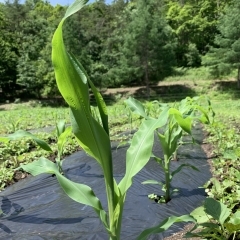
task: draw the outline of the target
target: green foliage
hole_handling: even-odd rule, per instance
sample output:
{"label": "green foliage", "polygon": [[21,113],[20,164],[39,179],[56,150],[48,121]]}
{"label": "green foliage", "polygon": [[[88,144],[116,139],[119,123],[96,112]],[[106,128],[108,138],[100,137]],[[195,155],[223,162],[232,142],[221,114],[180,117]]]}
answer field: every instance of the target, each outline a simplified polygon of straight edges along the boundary
{"label": "green foliage", "polygon": [[[201,57],[207,53],[210,46],[218,44],[214,39],[221,29],[216,26],[222,24],[222,20],[219,24],[219,17],[225,14],[224,7],[229,5],[232,0],[224,1],[186,1],[182,2],[169,0],[165,1],[150,0],[128,1],[119,0],[107,5],[104,1],[95,1],[84,8],[81,14],[77,13],[71,18],[67,19],[64,28],[64,38],[67,50],[75,55],[87,71],[94,84],[98,87],[114,87],[123,85],[146,85],[148,90],[148,85],[159,81],[170,75],[174,75],[173,66],[193,68],[201,66]],[[22,4],[17,0],[12,2],[8,1],[0,6],[0,44],[1,48],[0,73],[0,84],[6,99],[9,95],[46,97],[54,97],[59,95],[54,76],[54,72],[50,57],[51,48],[50,41],[52,35],[66,8],[59,5],[53,7],[47,2],[41,0],[35,1],[29,0]],[[216,64],[210,55],[206,58],[214,65],[212,69],[220,73],[224,72],[228,73],[231,66],[219,58]],[[235,44],[234,51],[239,47]],[[231,36],[230,42],[235,38]]]}
{"label": "green foliage", "polygon": [[229,1],[214,1],[210,0],[190,1],[183,1],[182,4],[177,1],[173,1],[169,0],[171,1],[167,1],[168,8],[166,17],[171,27],[173,28],[178,39],[178,46],[176,52],[177,56],[178,66],[192,67],[196,67],[200,66],[201,62],[201,55],[207,53],[209,46],[213,44],[214,38],[218,31],[217,29],[218,19],[222,12],[224,7]]}
{"label": "green foliage", "polygon": [[168,229],[172,224],[179,222],[195,222],[195,221],[191,216],[187,215],[183,215],[179,217],[173,216],[169,217],[162,222],[158,225],[152,228],[145,230],[138,236],[137,240],[146,240],[149,235],[152,234],[161,232]]}
{"label": "green foliage", "polygon": [[[210,198],[205,201],[204,205],[194,210],[191,215],[196,219],[197,223],[191,231],[185,236],[190,237],[200,237],[206,239],[239,239],[240,235],[239,214],[239,195],[240,197],[239,181],[240,177],[239,168],[240,148],[239,143],[239,132],[234,125],[237,123],[232,122],[232,118],[225,117],[231,115],[230,108],[228,106],[224,116],[222,112],[225,106],[215,107],[218,114],[214,123],[207,128],[210,134],[208,141],[214,146],[213,153],[216,154],[212,162],[213,172],[213,177],[204,186],[206,192]],[[231,103],[233,107],[236,103]]]}
{"label": "green foliage", "polygon": [[[195,218],[197,223],[191,231],[187,233],[185,237],[189,238],[194,237],[200,237],[206,239],[220,240],[237,239],[239,238],[240,228],[240,220],[239,222],[240,211],[234,212],[236,213],[231,213],[231,209],[222,203],[211,198],[207,198],[204,203],[204,206],[198,208],[193,211],[190,215]],[[194,232],[197,228],[199,231]]]}
{"label": "green foliage", "polygon": [[47,151],[52,151],[49,145],[44,141],[40,139],[39,139],[34,135],[29,132],[23,130],[19,130],[14,133],[7,136],[9,137],[2,137],[1,136],[0,141],[5,141],[5,139],[11,140],[15,140],[20,139],[24,137],[28,137],[33,139],[40,147]]}
{"label": "green foliage", "polygon": [[211,66],[211,72],[213,75],[218,77],[222,75],[227,74],[233,69],[238,69],[238,74],[237,78],[238,82],[238,87],[240,87],[240,64],[239,60],[240,54],[240,43],[239,39],[240,33],[238,26],[240,24],[239,15],[240,5],[239,1],[234,0],[225,10],[225,15],[222,15],[219,21],[218,25],[218,29],[220,34],[216,36],[214,42],[216,46],[211,48],[209,52],[204,59],[204,64],[210,66]]}
{"label": "green foliage", "polygon": [[16,79],[16,71],[17,53],[18,55],[17,49],[17,45],[13,38],[15,38],[13,32],[9,31],[9,27],[11,26],[11,23],[7,16],[6,10],[6,6],[4,6],[1,2],[0,5],[0,53],[1,57],[0,62],[0,86],[3,90],[3,92],[9,92],[10,88],[13,92],[15,87]]}
{"label": "green foliage", "polygon": [[205,184],[206,192],[209,196],[214,198],[225,204],[230,208],[233,209],[237,208],[239,201],[240,194],[239,181],[239,171],[238,164],[240,156],[240,150],[238,130],[236,129],[228,123],[227,125],[216,120],[215,122],[208,130],[211,134],[208,139],[208,140],[214,147],[213,153],[217,156],[216,157],[213,162],[214,172],[214,177],[212,178]]}
{"label": "green foliage", "polygon": [[119,76],[126,82],[135,81],[139,81],[143,83],[148,87],[150,83],[155,80],[158,81],[171,73],[172,68],[175,59],[174,54],[174,48],[175,44],[171,29],[167,24],[164,18],[164,14],[162,10],[163,2],[159,1],[157,2],[152,0],[148,1],[142,0],[135,3],[129,4],[124,12],[125,21],[130,22],[125,27],[122,44],[119,49],[121,51],[120,62],[120,70],[123,72]]}

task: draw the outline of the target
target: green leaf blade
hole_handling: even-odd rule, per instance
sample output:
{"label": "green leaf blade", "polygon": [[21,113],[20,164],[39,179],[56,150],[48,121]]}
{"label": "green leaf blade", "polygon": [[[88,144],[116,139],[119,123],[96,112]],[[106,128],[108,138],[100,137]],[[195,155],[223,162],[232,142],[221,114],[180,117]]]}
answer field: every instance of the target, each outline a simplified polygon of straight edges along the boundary
{"label": "green leaf blade", "polygon": [[[70,107],[70,114],[73,133],[76,137],[80,145],[88,154],[96,159],[102,167],[107,180],[108,184],[113,187],[111,149],[109,137],[106,132],[96,120],[92,116],[90,109],[90,104],[88,84],[88,79],[81,67],[76,60],[75,57],[67,53],[64,45],[62,33],[62,27],[64,22],[63,18],[54,34],[52,42],[52,58],[58,87],[63,97]],[[82,7],[85,1],[79,0],[76,6],[76,11],[72,8],[65,16],[65,19],[78,10]]]}
{"label": "green leaf blade", "polygon": [[152,234],[160,233],[166,230],[174,224],[174,223],[179,222],[195,222],[195,220],[189,215],[183,215],[179,217],[173,216],[167,218],[158,225],[154,227],[144,230],[137,238],[137,240],[146,240],[149,235]]}
{"label": "green leaf blade", "polygon": [[205,212],[210,215],[221,224],[224,224],[225,221],[229,216],[231,212],[231,211],[227,206],[222,203],[211,198],[207,198],[205,201],[204,208],[205,208]]}
{"label": "green leaf blade", "polygon": [[103,209],[101,203],[97,197],[95,195],[92,189],[88,186],[84,184],[76,183],[68,179],[61,174],[58,169],[56,165],[56,164],[45,158],[41,158],[38,160],[33,162],[26,165],[23,165],[19,167],[25,171],[30,173],[34,176],[44,173],[55,174],[59,183],[61,187],[68,196],[75,201],[80,203],[83,204],[93,207],[101,219],[103,221],[104,225],[108,227],[107,221],[107,217],[106,213]]}
{"label": "green leaf blade", "polygon": [[145,185],[146,184],[160,184],[158,181],[154,180],[147,180],[141,183]]}
{"label": "green leaf blade", "polygon": [[141,102],[131,97],[130,97],[126,100],[125,101],[125,102],[132,112],[134,112],[146,119],[148,118],[147,113],[146,115],[145,109]]}
{"label": "green leaf blade", "polygon": [[52,151],[51,147],[44,141],[38,138],[33,134],[27,131],[23,130],[19,130],[14,133],[7,136],[8,139],[11,140],[16,140],[20,139],[24,137],[28,137],[32,139],[43,149],[47,151]]}
{"label": "green leaf blade", "polygon": [[127,151],[126,160],[126,173],[124,177],[119,184],[119,187],[121,191],[121,194],[124,194],[132,184],[132,179],[146,164],[150,158],[152,154],[152,149],[154,138],[154,133],[155,129],[159,128],[165,125],[167,121],[167,115],[165,110],[160,115],[158,119],[150,119],[143,121],[139,129],[134,135],[132,140],[131,145]]}
{"label": "green leaf blade", "polygon": [[171,173],[172,178],[175,174],[176,174],[181,171],[183,167],[189,167],[196,171],[199,171],[199,169],[194,166],[190,164],[182,164],[175,170]]}

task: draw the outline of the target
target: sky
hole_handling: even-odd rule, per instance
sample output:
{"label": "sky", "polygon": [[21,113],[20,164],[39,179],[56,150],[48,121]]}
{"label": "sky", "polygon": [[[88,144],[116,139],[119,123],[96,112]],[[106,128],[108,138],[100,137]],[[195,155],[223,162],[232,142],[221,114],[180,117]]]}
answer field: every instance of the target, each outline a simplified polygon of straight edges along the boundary
{"label": "sky", "polygon": [[[58,4],[63,5],[69,5],[75,0],[47,0],[51,2],[50,3],[54,6]],[[104,1],[108,4],[112,2],[112,0],[106,0]],[[5,0],[0,0],[0,2],[3,2],[4,4]],[[89,0],[89,2],[93,2],[96,0]]]}

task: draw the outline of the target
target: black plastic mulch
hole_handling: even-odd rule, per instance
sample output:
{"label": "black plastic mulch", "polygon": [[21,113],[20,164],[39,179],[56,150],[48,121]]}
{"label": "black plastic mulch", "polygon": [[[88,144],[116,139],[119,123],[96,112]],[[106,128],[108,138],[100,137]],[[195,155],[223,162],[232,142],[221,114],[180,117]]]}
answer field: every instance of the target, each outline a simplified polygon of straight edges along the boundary
{"label": "black plastic mulch", "polygon": [[[0,220],[0,239],[5,240],[15,239],[20,240],[40,240],[45,239],[50,240],[57,239],[72,240],[79,239],[84,240],[86,239],[105,240],[109,238],[104,228],[93,210],[89,207],[75,202],[68,197],[59,186],[54,176],[43,174],[36,177],[30,177],[17,183],[0,193],[1,208],[2,212]],[[158,180],[164,180],[164,176],[160,167],[154,160],[150,160],[143,170],[135,177],[133,184],[128,192],[125,204],[123,216],[121,239],[130,240],[134,239],[145,229],[157,225],[165,218],[172,215],[181,216],[179,215],[187,214],[202,203],[205,198],[205,193],[203,188],[199,188],[211,177],[210,168],[208,164],[206,155],[198,144],[189,144],[182,146],[179,150],[179,161],[172,162],[171,169],[176,169],[180,164],[189,163],[197,167],[199,171],[195,171],[190,168],[184,168],[176,176],[172,183],[173,187],[179,189],[179,192],[174,195],[169,203],[165,204],[158,204],[148,199],[148,194],[154,193],[158,194],[162,193],[158,185],[142,185],[141,182],[151,179]],[[92,187],[96,195],[101,201],[104,208],[106,209],[106,202],[104,180],[101,170],[96,161],[89,157],[84,152],[78,152],[65,159],[63,166],[66,176],[72,180],[77,182],[84,183]],[[123,176],[125,171],[125,156],[127,147],[123,147],[118,149],[113,148],[113,152],[115,178],[119,181]],[[184,224],[179,223],[173,225],[170,229],[161,234],[150,236],[149,239],[161,239],[181,230],[183,230]],[[203,137],[202,131],[199,126],[194,133],[195,138],[199,144]],[[157,142],[154,144],[154,153],[161,156],[161,150]]]}

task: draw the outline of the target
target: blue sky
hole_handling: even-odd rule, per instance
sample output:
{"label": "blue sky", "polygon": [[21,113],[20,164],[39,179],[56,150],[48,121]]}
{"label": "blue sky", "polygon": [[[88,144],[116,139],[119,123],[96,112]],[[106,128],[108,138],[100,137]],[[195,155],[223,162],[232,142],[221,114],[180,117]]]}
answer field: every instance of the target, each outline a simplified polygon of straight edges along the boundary
{"label": "blue sky", "polygon": [[[56,4],[65,5],[69,5],[75,0],[49,0],[54,7]],[[105,0],[107,4],[111,3],[113,1],[111,0]],[[5,0],[0,0],[0,2],[5,2]],[[96,0],[91,0],[88,2],[93,2]]]}

